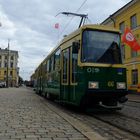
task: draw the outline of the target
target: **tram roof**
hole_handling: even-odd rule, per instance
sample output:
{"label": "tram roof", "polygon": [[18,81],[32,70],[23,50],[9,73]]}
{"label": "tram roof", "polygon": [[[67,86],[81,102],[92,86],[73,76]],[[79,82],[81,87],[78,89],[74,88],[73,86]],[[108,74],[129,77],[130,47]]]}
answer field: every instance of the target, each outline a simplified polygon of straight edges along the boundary
{"label": "tram roof", "polygon": [[119,32],[121,31],[115,28],[104,25],[96,24],[87,24],[89,25],[84,25],[79,28],[68,35],[62,39],[58,45],[46,56],[44,60],[40,63],[36,69],[37,70],[41,65],[42,64],[51,56],[53,52],[54,52],[63,44],[69,40],[70,40],[75,37],[79,35],[80,35],[81,31],[87,29],[100,30],[114,32]]}
{"label": "tram roof", "polygon": [[87,24],[89,25],[84,25],[76,30],[65,37],[64,37],[58,46],[62,45],[64,43],[69,40],[73,38],[79,34],[80,34],[81,31],[86,29],[101,30],[115,32],[119,32],[121,31],[113,27],[110,27],[106,25],[92,24]]}

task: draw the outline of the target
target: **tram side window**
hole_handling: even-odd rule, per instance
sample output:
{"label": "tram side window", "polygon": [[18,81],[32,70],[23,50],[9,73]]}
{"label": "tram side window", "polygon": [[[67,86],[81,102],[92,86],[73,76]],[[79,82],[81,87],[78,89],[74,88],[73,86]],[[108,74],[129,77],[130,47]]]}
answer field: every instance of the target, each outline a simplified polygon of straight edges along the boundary
{"label": "tram side window", "polygon": [[48,66],[47,67],[49,71],[50,72],[52,72],[54,69],[54,56],[51,56],[51,57],[48,62],[49,64],[48,63],[49,67],[49,69]]}
{"label": "tram side window", "polygon": [[45,73],[46,69],[46,63],[43,63],[43,75]]}
{"label": "tram side window", "polygon": [[77,81],[77,67],[78,57],[78,53],[73,53],[73,50],[72,53],[72,83],[76,83]]}
{"label": "tram side window", "polygon": [[60,48],[55,54],[55,60],[54,65],[55,65],[54,69],[57,70],[61,69],[60,68]]}
{"label": "tram side window", "polygon": [[47,68],[47,60],[45,63],[44,71],[47,72],[48,71]]}
{"label": "tram side window", "polygon": [[68,69],[69,55],[69,49],[68,49],[64,51],[63,54],[63,83],[67,83],[68,77]]}
{"label": "tram side window", "polygon": [[49,65],[50,67],[50,60],[48,60],[47,63],[47,72],[51,71],[50,70]]}
{"label": "tram side window", "polygon": [[51,58],[50,64],[51,70],[52,72],[54,69],[54,54]]}

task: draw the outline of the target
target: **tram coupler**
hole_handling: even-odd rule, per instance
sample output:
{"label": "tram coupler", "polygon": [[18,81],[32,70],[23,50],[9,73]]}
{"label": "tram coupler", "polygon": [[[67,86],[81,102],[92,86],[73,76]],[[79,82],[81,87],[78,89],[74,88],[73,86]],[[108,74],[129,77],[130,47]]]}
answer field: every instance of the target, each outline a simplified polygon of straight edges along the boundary
{"label": "tram coupler", "polygon": [[123,105],[121,104],[115,106],[113,105],[108,105],[110,106],[106,105],[105,105],[101,102],[99,102],[99,106],[105,109],[114,110],[121,110],[123,107]]}

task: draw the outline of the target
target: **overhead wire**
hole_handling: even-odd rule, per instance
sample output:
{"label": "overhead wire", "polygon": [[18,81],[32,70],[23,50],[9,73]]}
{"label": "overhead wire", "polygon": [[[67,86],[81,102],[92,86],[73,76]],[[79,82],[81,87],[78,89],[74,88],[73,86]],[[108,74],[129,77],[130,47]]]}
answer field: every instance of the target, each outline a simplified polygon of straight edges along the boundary
{"label": "overhead wire", "polygon": [[[74,17],[75,16],[71,17],[71,18],[67,23],[64,28],[60,34],[61,36],[62,34],[66,29],[71,22]],[[83,6],[86,2],[88,0],[84,0],[80,7],[76,10],[76,13],[80,12],[79,11]]]}

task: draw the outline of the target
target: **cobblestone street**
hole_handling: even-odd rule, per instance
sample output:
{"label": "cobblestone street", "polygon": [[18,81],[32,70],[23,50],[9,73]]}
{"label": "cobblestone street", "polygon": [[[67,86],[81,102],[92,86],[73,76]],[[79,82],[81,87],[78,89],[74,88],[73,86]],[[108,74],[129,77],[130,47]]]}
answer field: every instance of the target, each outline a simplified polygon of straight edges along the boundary
{"label": "cobblestone street", "polygon": [[[130,135],[110,126],[92,117],[87,116],[86,114],[82,114],[74,113],[70,114],[70,111],[66,110],[62,107],[55,107],[59,104],[52,105],[45,99],[36,94],[35,94],[33,90],[29,88],[22,87],[20,88],[1,88],[0,91],[0,140],[89,140],[112,140],[133,139],[138,139]],[[136,103],[130,102],[126,103],[125,107],[120,113],[120,117],[112,114],[106,116],[102,115],[99,117],[104,117],[104,120],[107,116],[112,123],[113,122],[121,117],[121,115],[125,115],[127,120],[127,116],[131,118],[129,112],[133,110],[135,115],[134,121],[139,119],[139,113],[135,113],[139,107],[139,103],[140,99],[138,95],[128,95],[129,101],[136,101]],[[131,126],[130,123],[126,123]],[[121,119],[120,121],[119,123],[121,123]],[[112,117],[112,121],[111,120]]]}
{"label": "cobblestone street", "polygon": [[7,88],[9,89],[3,88],[5,89],[0,89],[0,140],[53,140],[86,140],[87,138],[78,131],[71,125],[65,120],[61,117],[48,108],[47,105],[43,104],[42,101],[43,99],[37,95],[31,90],[24,88]]}

